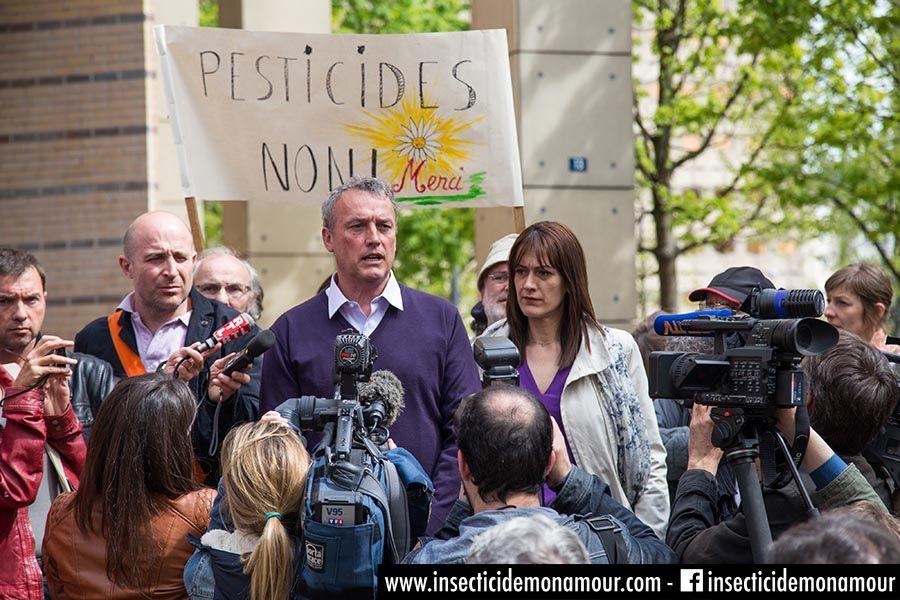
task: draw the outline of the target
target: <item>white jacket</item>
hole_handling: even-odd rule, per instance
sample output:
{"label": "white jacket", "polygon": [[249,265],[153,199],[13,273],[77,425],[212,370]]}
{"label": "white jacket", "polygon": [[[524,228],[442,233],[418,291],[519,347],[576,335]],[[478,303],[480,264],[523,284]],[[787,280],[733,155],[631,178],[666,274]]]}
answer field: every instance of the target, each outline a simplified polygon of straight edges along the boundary
{"label": "white jacket", "polygon": [[[608,332],[621,342],[627,354],[628,371],[636,390],[641,412],[644,417],[651,455],[651,470],[644,489],[635,505],[631,506],[620,483],[618,473],[618,454],[615,446],[617,438],[612,420],[601,407],[603,403],[599,395],[605,392],[596,375],[611,365],[607,344],[599,330],[589,326],[588,335],[591,351],[587,352],[584,339],[566,380],[560,403],[560,409],[566,438],[577,465],[588,472],[596,475],[609,485],[612,496],[620,503],[631,510],[664,541],[670,510],[666,471],[666,452],[659,433],[655,412],[648,391],[648,381],[637,344],[629,332],[607,327]],[[490,326],[482,336],[509,336],[509,330],[505,319]]]}

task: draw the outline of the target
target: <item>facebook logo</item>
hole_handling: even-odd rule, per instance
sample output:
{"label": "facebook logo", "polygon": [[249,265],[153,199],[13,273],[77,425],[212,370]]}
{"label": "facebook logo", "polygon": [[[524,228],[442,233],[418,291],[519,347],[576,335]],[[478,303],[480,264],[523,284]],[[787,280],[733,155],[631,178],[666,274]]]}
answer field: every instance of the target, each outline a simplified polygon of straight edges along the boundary
{"label": "facebook logo", "polygon": [[680,590],[683,592],[704,592],[703,577],[703,573],[702,569],[681,569],[680,574]]}

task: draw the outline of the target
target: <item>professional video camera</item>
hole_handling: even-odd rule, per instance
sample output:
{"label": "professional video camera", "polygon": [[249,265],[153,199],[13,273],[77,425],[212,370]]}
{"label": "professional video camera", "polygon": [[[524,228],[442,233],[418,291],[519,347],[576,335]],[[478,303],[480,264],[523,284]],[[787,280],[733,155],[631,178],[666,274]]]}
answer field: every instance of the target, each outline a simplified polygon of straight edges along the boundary
{"label": "professional video camera", "polygon": [[[407,491],[414,489],[416,503],[421,498],[426,516],[430,499],[430,483],[418,463],[405,450],[399,450],[398,466],[384,456],[382,447],[390,435],[386,425],[392,424],[403,408],[403,389],[395,375],[385,371],[371,372],[378,353],[367,337],[353,330],[346,330],[336,337],[333,370],[334,398],[303,397],[290,399],[278,407],[279,412],[301,429],[321,431],[323,436],[312,452],[313,462],[307,479],[304,514],[304,545],[306,565],[303,576],[310,590],[327,594],[375,589],[378,564],[385,562],[399,563],[409,550],[411,530]],[[414,474],[402,481],[398,468],[406,475]],[[419,475],[421,480],[409,483]]]}
{"label": "professional video camera", "polygon": [[[711,417],[715,424],[711,443],[722,449],[737,478],[755,562],[763,562],[772,539],[754,464],[759,456],[763,480],[768,487],[783,487],[793,477],[811,516],[818,514],[801,482],[797,468],[802,460],[809,437],[809,421],[805,406],[806,382],[800,363],[802,357],[821,354],[838,342],[838,332],[832,325],[814,318],[823,314],[825,298],[818,290],[756,290],[752,291],[743,305],[748,314],[739,316],[729,311],[701,311],[680,315],[662,315],[655,320],[654,329],[660,335],[715,336],[714,354],[671,352],[652,352],[650,356],[649,391],[651,397],[678,399],[712,406]],[[771,409],[795,408],[796,437],[789,445],[775,429]]]}
{"label": "professional video camera", "polygon": [[[715,355],[677,352],[653,352],[650,357],[649,388],[651,397],[687,400],[714,406],[786,408],[802,405],[805,394],[805,376],[799,365],[802,356],[819,355],[837,342],[837,331],[832,325],[812,317],[820,316],[824,310],[824,296],[816,290],[757,290],[748,297],[749,316],[734,316],[729,310],[699,311],[682,315],[662,315],[655,320],[654,329],[659,335],[696,335],[715,336]],[[728,335],[741,335],[743,345],[729,348],[726,342]]]}

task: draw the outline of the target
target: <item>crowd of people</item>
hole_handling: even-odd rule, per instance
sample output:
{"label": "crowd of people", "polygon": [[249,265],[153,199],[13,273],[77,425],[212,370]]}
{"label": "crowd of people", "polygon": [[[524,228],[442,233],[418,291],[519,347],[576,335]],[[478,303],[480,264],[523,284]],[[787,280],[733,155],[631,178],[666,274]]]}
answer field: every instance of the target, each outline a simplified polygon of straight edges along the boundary
{"label": "crowd of people", "polygon": [[[559,222],[539,222],[494,242],[480,272],[472,328],[480,337],[506,336],[520,352],[520,385],[483,387],[468,335],[456,307],[442,299],[405,286],[394,277],[398,211],[391,189],[376,179],[355,177],[334,190],[322,205],[322,244],[335,258],[336,270],[316,295],[281,315],[272,326],[275,345],[243,371],[225,368],[257,332],[207,347],[211,334],[244,311],[259,318],[264,294],[253,266],[228,248],[196,253],[189,228],[174,215],[157,212],[140,215],[124,233],[119,266],[134,288],[113,311],[85,325],[72,341],[42,331],[51,285],[36,257],[19,249],[0,249],[0,598],[281,598],[310,596],[300,573],[315,566],[304,543],[304,501],[318,434],[302,431],[276,410],[287,398],[333,396],[334,338],[349,328],[369,337],[377,350],[376,368],[394,372],[405,390],[405,409],[391,426],[387,454],[406,462],[419,485],[419,514],[413,514],[407,563],[752,563],[754,549],[734,472],[714,443],[710,406],[649,397],[648,356],[654,350],[713,353],[711,338],[659,337],[645,321],[632,333],[602,324],[592,307],[584,250],[572,230]],[[802,360],[807,379],[806,411],[773,410],[770,423],[790,442],[803,430],[802,482],[824,515],[811,521],[797,486],[763,486],[763,499],[775,542],[767,556],[776,562],[900,562],[900,497],[890,470],[870,449],[897,410],[898,379],[885,355],[900,351],[885,334],[893,293],[888,277],[876,266],[859,264],[842,268],[827,280],[825,319],[840,330],[838,342],[824,353]],[[741,314],[752,291],[777,286],[753,267],[735,267],[717,275],[689,300]],[[727,344],[737,348],[746,341],[733,334]]]}

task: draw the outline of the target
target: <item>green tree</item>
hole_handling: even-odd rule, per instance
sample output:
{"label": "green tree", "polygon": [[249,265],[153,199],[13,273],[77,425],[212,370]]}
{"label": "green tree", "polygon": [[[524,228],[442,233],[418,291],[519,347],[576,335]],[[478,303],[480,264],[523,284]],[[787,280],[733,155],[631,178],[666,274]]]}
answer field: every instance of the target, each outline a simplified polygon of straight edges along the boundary
{"label": "green tree", "polygon": [[783,203],[827,216],[826,227],[866,243],[861,250],[857,244],[846,244],[849,250],[841,258],[845,261],[866,258],[878,260],[894,280],[895,288],[900,289],[900,251],[897,246],[900,233],[900,203],[897,196],[900,183],[897,110],[900,78],[900,7],[896,2],[868,2],[844,0],[814,2],[817,12],[811,23],[807,54],[813,58],[826,57],[815,62],[812,84],[790,113],[790,126],[774,137],[775,152],[769,167],[759,173],[760,178],[777,184]]}
{"label": "green tree", "polygon": [[[662,309],[673,310],[678,305],[676,261],[680,255],[708,244],[726,246],[739,234],[771,233],[797,226],[796,214],[781,207],[771,181],[752,176],[766,162],[773,136],[785,125],[786,116],[809,81],[802,62],[802,41],[813,12],[809,5],[791,0],[743,0],[735,7],[718,0],[637,0],[634,4],[636,27],[635,54],[655,71],[653,81],[648,84],[635,80],[634,120],[637,134],[636,157],[638,187],[644,192],[638,204],[638,226],[642,229],[643,219],[651,218],[653,235],[641,244],[638,251],[651,255],[657,265]],[[682,173],[701,159],[719,161],[731,176],[724,184],[689,186],[678,183]],[[735,140],[747,143],[742,152],[724,152]]]}
{"label": "green tree", "polygon": [[[411,209],[400,220],[398,230],[398,259],[395,265],[395,274],[404,283],[447,298],[458,305],[463,304],[467,309],[474,301],[474,209]],[[469,26],[469,3],[459,0],[396,0],[388,3],[375,0],[335,0],[332,5],[333,31],[345,33],[410,33],[466,30]],[[469,290],[468,295],[461,294],[460,290]]]}

